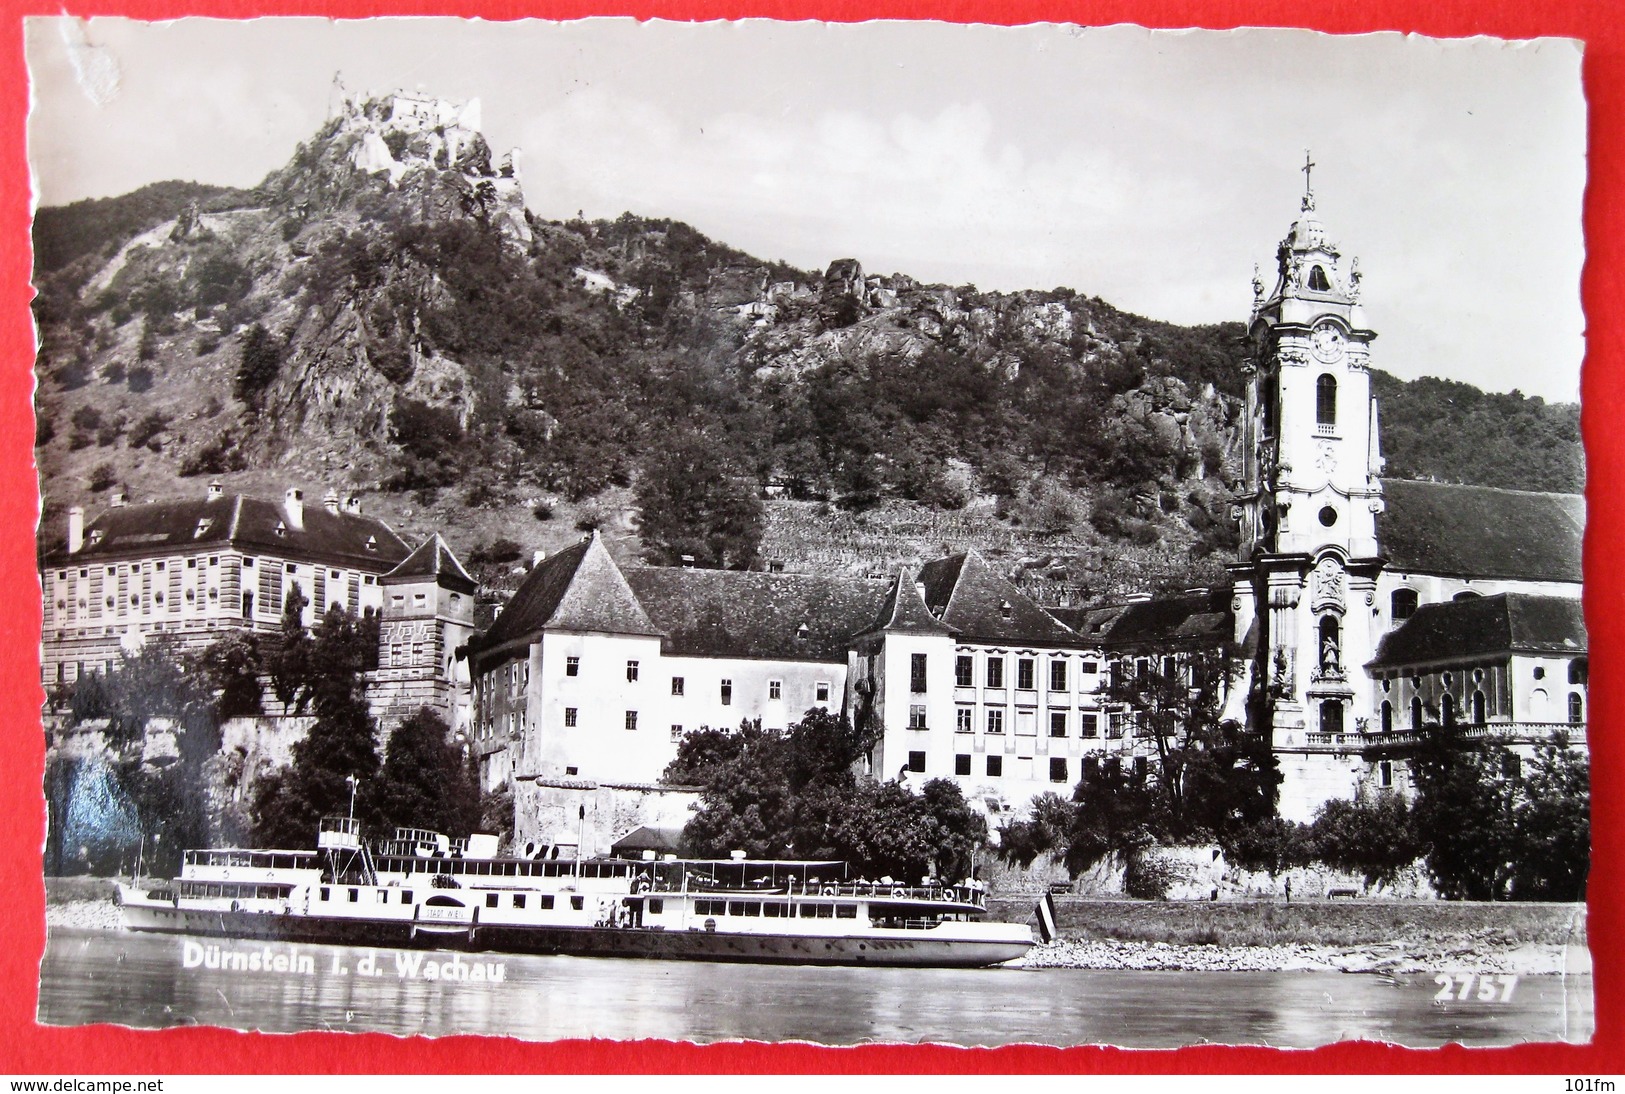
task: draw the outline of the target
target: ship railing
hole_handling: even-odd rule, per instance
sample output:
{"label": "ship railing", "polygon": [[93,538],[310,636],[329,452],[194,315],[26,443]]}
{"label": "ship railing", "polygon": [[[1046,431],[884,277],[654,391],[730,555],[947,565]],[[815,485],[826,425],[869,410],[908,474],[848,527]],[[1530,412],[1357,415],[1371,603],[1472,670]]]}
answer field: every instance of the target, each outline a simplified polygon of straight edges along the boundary
{"label": "ship railing", "polygon": [[966,904],[985,909],[985,891],[964,886],[912,886],[886,881],[839,881],[822,882],[816,879],[775,885],[751,885],[741,888],[712,883],[702,875],[685,878],[657,878],[640,883],[647,891],[657,893],[693,892],[697,893],[738,894],[755,896],[776,895],[841,898],[886,898]]}

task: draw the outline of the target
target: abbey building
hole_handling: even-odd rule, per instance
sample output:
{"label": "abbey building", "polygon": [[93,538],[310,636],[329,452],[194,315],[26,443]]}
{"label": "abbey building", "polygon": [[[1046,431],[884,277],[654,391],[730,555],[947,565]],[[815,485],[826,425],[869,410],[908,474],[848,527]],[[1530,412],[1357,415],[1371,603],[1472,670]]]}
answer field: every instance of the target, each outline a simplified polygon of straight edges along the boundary
{"label": "abbey building", "polygon": [[1588,643],[1580,606],[1583,497],[1384,479],[1377,406],[1369,375],[1376,337],[1362,305],[1359,260],[1344,257],[1317,214],[1313,192],[1306,190],[1298,218],[1278,248],[1274,289],[1255,276],[1243,433],[1243,472],[1235,510],[1241,529],[1240,558],[1231,568],[1234,638],[1246,661],[1246,677],[1234,692],[1233,715],[1270,734],[1283,773],[1280,810],[1289,819],[1307,819],[1322,800],[1353,795],[1362,786],[1403,788],[1405,748],[1430,724],[1530,748],[1562,729],[1572,743],[1584,742]]}

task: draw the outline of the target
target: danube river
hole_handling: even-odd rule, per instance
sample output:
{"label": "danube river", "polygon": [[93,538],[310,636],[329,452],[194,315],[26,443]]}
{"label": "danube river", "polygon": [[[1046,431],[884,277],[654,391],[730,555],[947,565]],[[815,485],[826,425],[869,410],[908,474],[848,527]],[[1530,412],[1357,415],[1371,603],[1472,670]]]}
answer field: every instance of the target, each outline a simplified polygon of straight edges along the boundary
{"label": "danube river", "polygon": [[1330,972],[1235,973],[993,969],[960,970],[794,967],[449,953],[311,945],[295,947],[112,931],[51,928],[42,967],[39,1018],[45,1024],[115,1023],[146,1028],[204,1024],[277,1032],[325,1029],[435,1035],[466,1033],[548,1040],[570,1038],[803,1041],[842,1045],[866,1042],[1102,1044],[1158,1049],[1207,1042],[1306,1047],[1357,1037],[1423,1047],[1458,1042],[1473,1046],[1589,1039],[1594,1025],[1591,977],[1531,976],[1446,988],[1429,976],[1384,977]]}

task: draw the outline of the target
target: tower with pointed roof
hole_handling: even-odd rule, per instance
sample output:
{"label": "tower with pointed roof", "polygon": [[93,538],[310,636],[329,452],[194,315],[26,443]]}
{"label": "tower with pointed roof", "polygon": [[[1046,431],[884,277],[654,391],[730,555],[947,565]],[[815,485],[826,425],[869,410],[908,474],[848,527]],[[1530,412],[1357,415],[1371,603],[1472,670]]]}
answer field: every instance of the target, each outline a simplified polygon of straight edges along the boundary
{"label": "tower with pointed roof", "polygon": [[1376,521],[1384,506],[1376,412],[1369,376],[1371,345],[1376,336],[1364,315],[1358,259],[1346,259],[1318,216],[1307,157],[1300,213],[1278,248],[1274,289],[1255,275],[1246,375],[1242,478],[1234,511],[1240,523],[1240,558],[1232,568],[1238,637],[1252,665],[1252,721],[1272,732],[1277,752],[1293,753],[1353,730],[1354,715],[1370,708],[1370,682],[1360,668],[1365,657],[1349,653],[1374,649],[1376,583],[1381,567]]}
{"label": "tower with pointed roof", "polygon": [[457,660],[456,651],[467,642],[473,630],[473,603],[477,586],[439,534],[435,532],[381,580],[384,594],[380,626],[379,664],[371,694],[374,712],[386,726],[394,724],[424,705],[436,711],[454,730],[468,732],[470,688],[466,664]]}

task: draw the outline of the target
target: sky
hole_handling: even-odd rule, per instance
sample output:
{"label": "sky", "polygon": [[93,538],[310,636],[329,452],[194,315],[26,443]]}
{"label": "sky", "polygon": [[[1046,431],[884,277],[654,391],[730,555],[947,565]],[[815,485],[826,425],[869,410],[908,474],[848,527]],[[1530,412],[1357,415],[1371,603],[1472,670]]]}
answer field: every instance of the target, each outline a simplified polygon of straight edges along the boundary
{"label": "sky", "polygon": [[1578,398],[1584,324],[1579,301],[1586,128],[1578,43],[1553,39],[1511,44],[1483,38],[1445,42],[1395,34],[1338,37],[1303,31],[1176,32],[1046,25],[1012,28],[926,23],[681,23],[302,19],[136,21],[35,18],[25,32],[34,99],[28,138],[39,205],[123,194],[153,180],[176,179],[249,187],[286,161],[325,119],[336,72],[351,92],[404,88],[481,102],[485,134],[496,152],[521,147],[520,174],[529,207],[542,217],[671,216],[750,254],[820,271],[836,258],[857,257],[867,271],[994,290],[1072,288],[1134,313],[1181,324],[1247,320],[1255,262],[1273,285],[1274,249],[1296,216],[1309,149],[1319,214],[1346,256],[1359,256],[1368,318],[1378,333],[1372,364],[1407,379],[1429,374],[1568,402]]}

